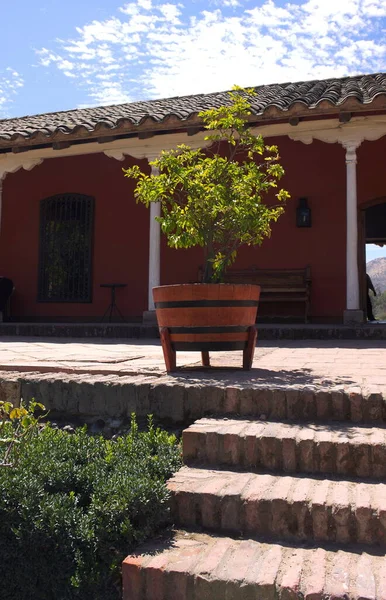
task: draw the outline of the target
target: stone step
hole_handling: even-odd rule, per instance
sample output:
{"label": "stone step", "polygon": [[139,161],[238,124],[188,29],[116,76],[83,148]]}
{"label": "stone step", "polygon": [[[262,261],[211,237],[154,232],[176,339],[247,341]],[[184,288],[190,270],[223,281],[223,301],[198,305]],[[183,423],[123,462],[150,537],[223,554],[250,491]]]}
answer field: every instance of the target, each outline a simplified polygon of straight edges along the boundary
{"label": "stone step", "polygon": [[[154,340],[159,337],[159,329],[157,324],[136,322],[129,323],[100,322],[100,318],[95,322],[82,323],[66,322],[57,323],[51,322],[0,322],[0,336],[64,338],[76,338],[135,339],[142,338]],[[386,340],[386,329],[382,323],[365,324],[359,327],[338,324],[270,323],[268,319],[258,317],[258,334],[259,340],[311,340]]]}
{"label": "stone step", "polygon": [[208,530],[226,533],[263,536],[271,540],[331,542],[341,544],[370,544],[384,547],[386,543],[386,484],[345,481],[297,476],[277,475],[184,467],[168,481],[171,498],[172,519],[178,527],[194,528],[201,527]]}
{"label": "stone step", "polygon": [[261,543],[250,539],[239,540],[194,533],[177,532],[171,540],[146,545],[135,554],[127,557],[123,563],[123,600],[277,600],[334,600],[338,599],[353,600],[386,600],[386,579],[385,558],[361,552],[333,551],[320,548],[296,548],[286,545]]}
{"label": "stone step", "polygon": [[364,391],[358,387],[327,389],[310,388],[299,382],[298,387],[292,382],[274,388],[276,382],[262,377],[252,379],[243,372],[216,371],[212,373],[193,371],[174,376],[161,375],[149,368],[125,374],[126,370],[118,373],[109,373],[109,368],[96,364],[91,371],[88,365],[76,372],[58,372],[55,366],[45,367],[56,372],[24,372],[32,367],[8,365],[7,371],[0,372],[0,398],[7,398],[10,386],[15,388],[12,395],[16,402],[22,398],[28,403],[33,397],[43,403],[50,412],[50,419],[54,415],[76,415],[82,418],[96,416],[100,417],[129,418],[133,411],[140,417],[145,417],[149,414],[166,423],[189,424],[203,416],[224,415],[264,418],[268,420],[305,422],[326,421],[348,422],[373,425],[386,423],[386,394]]}
{"label": "stone step", "polygon": [[347,476],[382,480],[386,478],[386,428],[357,426],[348,423],[310,424],[299,423],[255,421],[239,419],[220,419],[204,418],[197,421],[183,432],[183,451],[184,461],[189,464],[222,465],[292,473],[338,474]]}

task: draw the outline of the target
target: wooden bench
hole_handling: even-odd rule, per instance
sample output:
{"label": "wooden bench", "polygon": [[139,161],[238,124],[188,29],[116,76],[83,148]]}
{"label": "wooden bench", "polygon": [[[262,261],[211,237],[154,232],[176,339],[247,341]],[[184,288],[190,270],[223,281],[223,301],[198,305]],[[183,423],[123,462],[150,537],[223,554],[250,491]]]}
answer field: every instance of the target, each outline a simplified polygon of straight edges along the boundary
{"label": "wooden bench", "polygon": [[300,303],[304,304],[304,320],[306,324],[309,320],[310,304],[311,282],[311,268],[308,266],[302,269],[260,269],[253,267],[247,269],[237,270],[231,269],[227,272],[224,283],[248,283],[261,285],[260,303]]}

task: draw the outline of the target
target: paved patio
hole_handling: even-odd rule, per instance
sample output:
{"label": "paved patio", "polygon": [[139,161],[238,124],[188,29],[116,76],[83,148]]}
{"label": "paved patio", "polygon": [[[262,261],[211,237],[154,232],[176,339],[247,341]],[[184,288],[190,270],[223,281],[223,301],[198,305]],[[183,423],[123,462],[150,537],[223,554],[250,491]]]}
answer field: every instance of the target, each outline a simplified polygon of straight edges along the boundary
{"label": "paved patio", "polygon": [[241,366],[241,352],[221,352],[211,354],[213,369],[200,369],[200,353],[181,352],[177,354],[177,365],[182,368],[178,373],[166,376],[161,347],[158,340],[143,341],[137,340],[116,340],[109,342],[102,340],[87,341],[83,339],[67,341],[61,339],[0,337],[0,371],[27,373],[63,373],[75,375],[113,375],[117,377],[143,376],[157,379],[186,380],[205,382],[233,383],[281,387],[291,385],[311,387],[320,389],[335,386],[346,388],[359,387],[363,393],[386,392],[386,341],[380,340],[367,341],[363,340],[353,341],[338,340],[318,341],[309,340],[293,341],[258,341],[252,370],[248,372],[232,368]]}

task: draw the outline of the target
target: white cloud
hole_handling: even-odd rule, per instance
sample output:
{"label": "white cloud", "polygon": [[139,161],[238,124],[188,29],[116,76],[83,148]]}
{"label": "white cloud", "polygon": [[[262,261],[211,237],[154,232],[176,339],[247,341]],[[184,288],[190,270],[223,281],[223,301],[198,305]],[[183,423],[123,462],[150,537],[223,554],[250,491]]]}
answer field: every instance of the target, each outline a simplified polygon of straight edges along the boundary
{"label": "white cloud", "polygon": [[386,66],[386,48],[382,29],[385,25],[386,0],[301,0],[279,5],[278,0],[263,0],[256,5],[247,0],[213,0],[209,3],[202,0],[179,2],[171,0],[132,0],[120,7],[118,14],[103,21],[94,21],[76,29],[76,35],[71,40],[58,40],[55,48],[39,50],[40,64],[47,68],[55,66],[85,89],[91,105],[229,89],[235,83],[246,86],[293,80],[313,79],[384,70]]}
{"label": "white cloud", "polygon": [[384,48],[381,44],[377,44],[371,40],[359,40],[357,41],[353,41],[348,45],[337,53],[337,57],[341,57],[346,64],[357,64],[359,60],[365,70],[366,65],[379,57],[380,59],[384,54]]}
{"label": "white cloud", "polygon": [[58,68],[64,71],[72,71],[74,68],[74,64],[71,62],[65,59],[62,59],[58,65]]}
{"label": "white cloud", "polygon": [[241,6],[241,2],[238,0],[210,0],[212,1],[208,4],[214,4],[218,6],[231,7],[236,7]]}
{"label": "white cloud", "polygon": [[152,6],[152,4],[151,0],[138,0],[138,6],[146,10],[151,10]]}
{"label": "white cloud", "polygon": [[386,5],[384,2],[380,2],[377,0],[364,0],[364,7],[363,7],[366,14],[370,17],[386,17]]}
{"label": "white cloud", "polygon": [[7,67],[4,71],[0,71],[0,118],[4,118],[8,117],[8,108],[14,101],[16,95],[23,86],[24,82],[22,76],[17,71],[10,67]]}
{"label": "white cloud", "polygon": [[179,17],[181,11],[179,5],[167,3],[168,4],[163,4],[159,6],[159,9],[162,14],[169,23],[170,24],[177,25],[181,24]]}

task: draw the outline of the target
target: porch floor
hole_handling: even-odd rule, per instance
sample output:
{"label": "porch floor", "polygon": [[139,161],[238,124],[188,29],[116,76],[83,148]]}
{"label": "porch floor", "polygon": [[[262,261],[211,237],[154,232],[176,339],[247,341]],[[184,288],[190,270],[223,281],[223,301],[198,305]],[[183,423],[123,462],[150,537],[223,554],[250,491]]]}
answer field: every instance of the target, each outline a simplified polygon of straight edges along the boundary
{"label": "porch floor", "polygon": [[219,352],[211,354],[211,363],[214,368],[204,369],[200,367],[200,354],[196,352],[177,352],[177,364],[180,369],[174,374],[166,375],[161,348],[159,340],[98,340],[42,338],[33,337],[23,338],[2,336],[0,340],[0,371],[18,373],[41,373],[64,374],[76,376],[110,376],[114,379],[140,377],[150,381],[164,381],[210,385],[238,385],[251,387],[258,386],[281,388],[291,387],[320,389],[343,388],[347,391],[360,389],[363,394],[380,393],[386,389],[386,340],[268,340],[258,341],[252,370],[248,372],[233,368],[242,365],[241,352]]}

